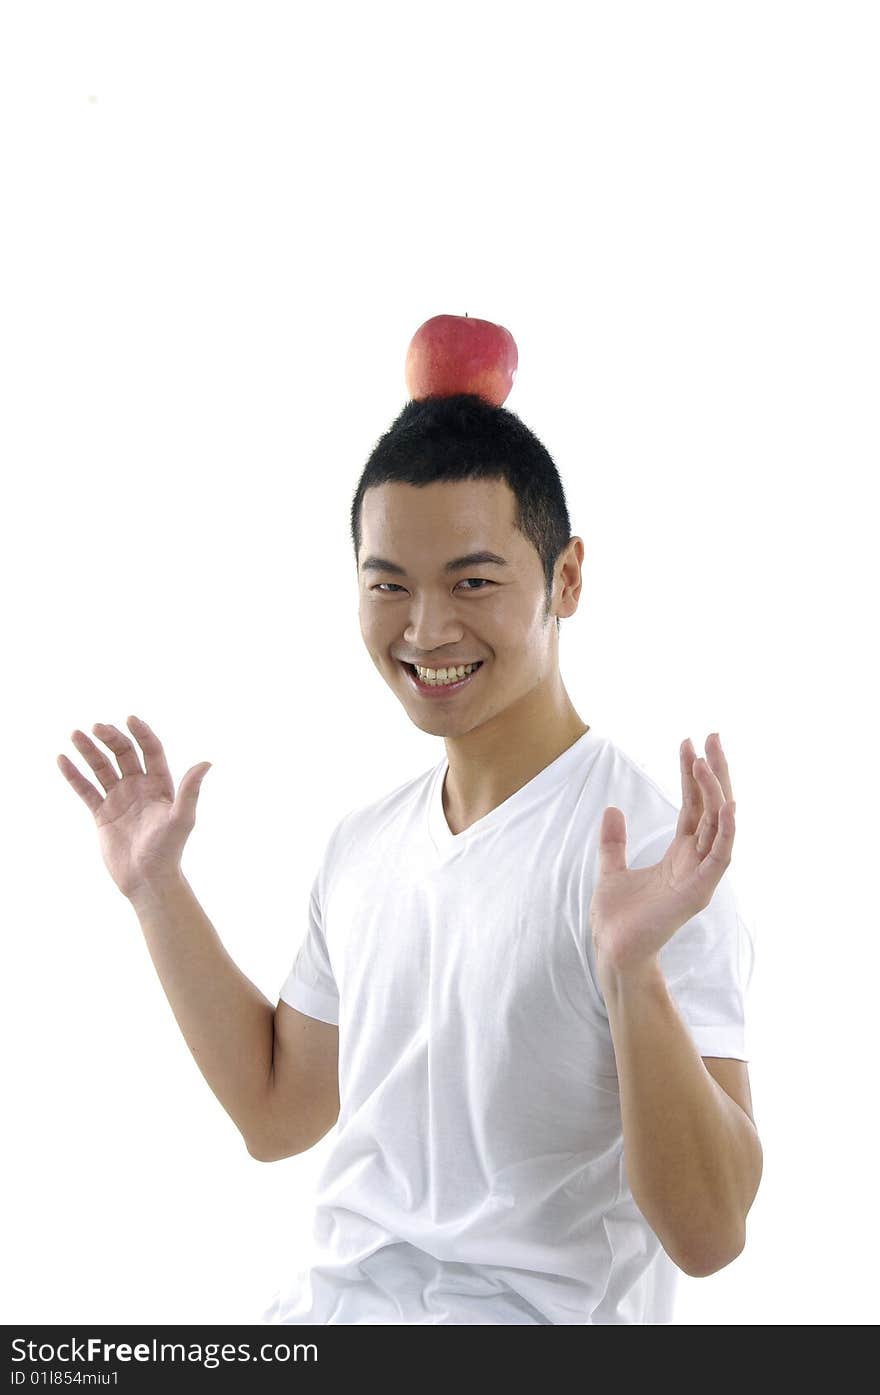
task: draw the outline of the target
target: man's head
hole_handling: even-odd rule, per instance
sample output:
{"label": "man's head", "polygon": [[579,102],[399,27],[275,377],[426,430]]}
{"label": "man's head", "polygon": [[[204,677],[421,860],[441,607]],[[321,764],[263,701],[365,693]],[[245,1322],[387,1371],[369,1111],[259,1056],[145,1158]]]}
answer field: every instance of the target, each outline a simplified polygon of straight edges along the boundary
{"label": "man's head", "polygon": [[[419,727],[437,734],[458,735],[479,726],[545,685],[548,693],[557,691],[559,617],[574,613],[580,590],[581,539],[572,537],[564,492],[555,465],[545,448],[515,415],[471,395],[409,401],[388,432],[379,440],[364,469],[351,506],[351,530],[358,572],[360,629],[371,658]],[[448,695],[427,696],[416,687],[408,664],[412,661],[431,669],[480,660],[482,666],[462,688]],[[502,558],[449,569],[449,563],[478,551]]]}

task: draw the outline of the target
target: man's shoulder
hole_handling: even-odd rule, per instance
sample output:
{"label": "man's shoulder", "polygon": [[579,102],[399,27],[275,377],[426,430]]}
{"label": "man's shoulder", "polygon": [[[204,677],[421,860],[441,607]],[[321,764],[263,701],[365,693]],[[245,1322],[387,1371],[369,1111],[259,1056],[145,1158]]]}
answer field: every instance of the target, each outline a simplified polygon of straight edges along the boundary
{"label": "man's shoulder", "polygon": [[371,835],[399,820],[405,821],[424,802],[438,767],[436,763],[429,768],[395,786],[385,793],[352,807],[340,818],[332,830],[328,844],[344,845]]}
{"label": "man's shoulder", "polygon": [[620,807],[626,817],[628,849],[634,855],[640,845],[662,836],[671,826],[674,830],[680,812],[670,793],[651,772],[642,758],[631,754],[609,738],[605,738],[594,763],[587,768],[582,799],[578,801],[579,810],[589,824],[598,826],[606,806]]}

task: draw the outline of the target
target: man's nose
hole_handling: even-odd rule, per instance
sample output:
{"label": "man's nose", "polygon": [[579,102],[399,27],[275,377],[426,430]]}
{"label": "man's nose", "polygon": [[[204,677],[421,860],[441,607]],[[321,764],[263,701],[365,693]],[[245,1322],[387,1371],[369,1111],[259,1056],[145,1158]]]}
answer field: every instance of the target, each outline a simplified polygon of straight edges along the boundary
{"label": "man's nose", "polygon": [[415,651],[427,656],[444,647],[458,643],[462,637],[463,627],[454,601],[448,597],[424,595],[410,599],[407,624],[404,634],[406,643]]}

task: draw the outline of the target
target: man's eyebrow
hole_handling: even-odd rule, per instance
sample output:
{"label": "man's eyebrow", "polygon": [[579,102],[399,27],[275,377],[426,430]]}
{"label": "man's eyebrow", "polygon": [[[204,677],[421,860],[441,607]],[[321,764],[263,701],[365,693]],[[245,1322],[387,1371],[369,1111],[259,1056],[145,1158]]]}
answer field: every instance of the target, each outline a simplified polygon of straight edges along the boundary
{"label": "man's eyebrow", "polygon": [[[507,566],[507,560],[487,550],[480,550],[452,559],[445,564],[444,571],[450,573],[473,566],[487,565]],[[361,564],[361,571],[381,571],[399,575],[406,575],[405,569],[396,563],[371,554]]]}

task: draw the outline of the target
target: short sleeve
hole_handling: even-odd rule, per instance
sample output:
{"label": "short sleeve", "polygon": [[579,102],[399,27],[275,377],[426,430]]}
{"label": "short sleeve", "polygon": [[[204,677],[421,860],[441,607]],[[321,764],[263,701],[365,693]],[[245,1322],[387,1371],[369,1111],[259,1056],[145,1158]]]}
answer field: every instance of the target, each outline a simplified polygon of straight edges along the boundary
{"label": "short sleeve", "polygon": [[[658,954],[667,988],[701,1055],[749,1060],[746,1030],[745,997],[754,962],[752,936],[740,914],[727,869],[707,907],[678,929]],[[675,824],[651,836],[627,863],[632,868],[648,867],[660,861],[676,832]],[[743,973],[745,954],[751,956],[747,979]]]}
{"label": "short sleeve", "polygon": [[322,896],[326,856],[315,877],[310,894],[307,930],[290,971],[280,990],[280,996],[286,1003],[307,1015],[332,1024],[339,1023],[339,994],[329,956],[323,928]]}

